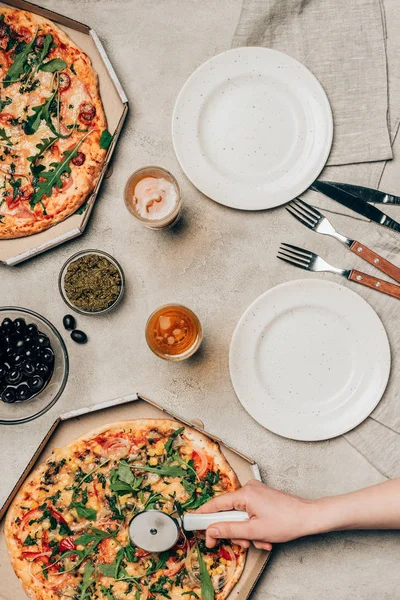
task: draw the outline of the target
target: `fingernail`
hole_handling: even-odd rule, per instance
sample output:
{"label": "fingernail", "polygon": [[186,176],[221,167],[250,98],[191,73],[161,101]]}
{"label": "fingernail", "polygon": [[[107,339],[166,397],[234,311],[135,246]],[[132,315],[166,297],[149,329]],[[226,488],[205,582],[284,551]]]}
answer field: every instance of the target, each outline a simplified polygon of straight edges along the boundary
{"label": "fingernail", "polygon": [[220,536],[220,533],[218,529],[214,527],[212,527],[208,529],[208,532],[210,536],[217,538]]}

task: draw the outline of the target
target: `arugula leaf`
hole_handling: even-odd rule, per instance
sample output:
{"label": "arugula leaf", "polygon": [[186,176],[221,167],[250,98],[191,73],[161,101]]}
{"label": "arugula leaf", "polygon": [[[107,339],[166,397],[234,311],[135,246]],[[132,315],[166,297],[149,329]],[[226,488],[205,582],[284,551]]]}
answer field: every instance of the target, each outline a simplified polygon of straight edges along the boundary
{"label": "arugula leaf", "polygon": [[[87,200],[84,204],[75,211],[75,214],[80,215],[84,213],[88,207],[88,203]],[[103,486],[103,481],[101,481],[99,475],[97,475],[98,478],[102,485],[103,489],[105,489],[105,481],[104,484]]]}
{"label": "arugula leaf", "polygon": [[95,521],[97,517],[97,511],[89,507],[87,507],[81,502],[72,502],[69,507],[75,509],[79,518],[86,518],[84,519]]}
{"label": "arugula leaf", "polygon": [[58,86],[56,88],[43,104],[36,106],[32,106],[32,114],[30,114],[24,124],[24,133],[28,135],[32,135],[37,131],[40,125],[42,120],[45,120],[47,124],[50,128],[52,132],[58,135],[54,128],[51,118],[51,105],[53,101],[58,90]]}
{"label": "arugula leaf", "polygon": [[89,590],[95,582],[95,580],[92,576],[94,572],[94,566],[89,562],[85,564],[83,576],[82,580],[79,586],[79,593],[78,600],[91,600],[92,596],[91,592]]}
{"label": "arugula leaf", "polygon": [[68,507],[76,510],[78,517],[87,519],[88,520],[96,520],[97,516],[97,512],[93,509],[86,506],[88,499],[88,493],[86,489],[81,490],[81,501],[72,501]]}
{"label": "arugula leaf", "polygon": [[0,139],[1,139],[6,142],[10,144],[12,144],[11,139],[9,136],[8,137],[4,128],[0,128]]}
{"label": "arugula leaf", "polygon": [[100,530],[92,526],[89,531],[76,539],[75,541],[76,545],[83,545],[85,546],[93,542],[99,542],[104,539],[114,537],[117,531],[111,533]]}
{"label": "arugula leaf", "polygon": [[187,476],[187,471],[180,467],[167,464],[156,467],[153,467],[142,465],[133,464],[131,467],[145,472],[150,472],[155,473],[161,476],[176,477],[182,477]]}
{"label": "arugula leaf", "polygon": [[196,485],[186,479],[183,479],[182,481],[182,485],[187,493],[191,496],[195,493]]}
{"label": "arugula leaf", "polygon": [[196,539],[196,545],[199,563],[200,573],[200,577],[202,585],[201,588],[201,594],[202,600],[215,600],[215,594],[211,579],[206,566],[204,562],[203,557],[200,551],[199,546]]}
{"label": "arugula leaf", "polygon": [[165,449],[168,455],[169,454],[170,454],[172,450],[172,447],[173,441],[178,435],[184,431],[185,427],[184,426],[179,428],[173,432],[168,440],[165,445]]}
{"label": "arugula leaf", "polygon": [[30,70],[29,60],[29,56],[32,52],[34,47],[37,35],[37,31],[30,43],[23,43],[19,52],[15,54],[14,61],[11,65],[7,72],[5,79],[3,80],[3,84],[5,88],[13,83],[18,81],[22,75],[26,74]]}
{"label": "arugula leaf", "polygon": [[112,564],[98,564],[98,567],[101,572],[104,576],[109,577],[115,578],[115,567],[114,563],[110,563]]}
{"label": "arugula leaf", "polygon": [[[92,130],[83,136],[72,150],[64,152],[64,158],[58,163],[51,163],[51,169],[47,171],[42,171],[40,175],[43,181],[39,181],[30,201],[30,206],[32,210],[37,203],[41,201],[44,196],[50,197],[52,194],[53,187],[62,187],[63,183],[61,176],[66,174],[70,176],[71,170],[69,164],[70,160],[76,156],[81,145],[85,139],[91,132]],[[99,468],[106,463],[102,463],[98,468]]]}
{"label": "arugula leaf", "polygon": [[[101,593],[107,597],[107,600],[115,600],[110,588],[106,588],[105,586],[101,585],[100,584],[100,589]],[[140,600],[140,592],[139,594],[139,600]]]}
{"label": "arugula leaf", "polygon": [[100,147],[103,149],[107,150],[110,145],[113,138],[112,134],[106,129],[102,131],[100,138]]}
{"label": "arugula leaf", "polygon": [[37,540],[30,535],[28,535],[25,539],[23,543],[23,546],[28,546],[37,545]]}
{"label": "arugula leaf", "polygon": [[112,468],[110,475],[110,489],[115,492],[119,495],[124,495],[133,493],[139,489],[142,482],[143,482],[143,478],[136,478],[133,473],[129,465],[125,461],[120,461],[117,470]]}
{"label": "arugula leaf", "polygon": [[4,215],[0,215],[0,224],[3,224],[3,220],[4,222],[5,217]]}
{"label": "arugula leaf", "polygon": [[152,593],[157,593],[166,598],[170,599],[171,597],[169,594],[167,589],[165,589],[165,585],[170,582],[172,582],[172,580],[168,577],[163,575],[154,583],[150,585],[149,591]]}
{"label": "arugula leaf", "polygon": [[[31,169],[32,171],[32,167],[36,161],[37,160],[42,157],[45,152],[52,146],[54,142],[55,142],[60,138],[57,136],[55,137],[43,138],[36,146],[37,149],[38,147],[38,152],[34,155],[27,158],[27,159],[31,164]],[[44,170],[45,166],[44,168],[40,170]]]}
{"label": "arugula leaf", "polygon": [[155,561],[152,557],[151,560],[152,563],[150,567],[146,572],[146,576],[148,576],[154,573],[159,570],[163,569],[170,555],[170,551],[164,551],[159,555],[159,559],[157,563]]}
{"label": "arugula leaf", "polygon": [[40,66],[40,70],[45,72],[49,72],[53,73],[57,71],[62,71],[67,66],[66,64],[62,59],[58,58],[55,58],[51,60],[44,63]]}

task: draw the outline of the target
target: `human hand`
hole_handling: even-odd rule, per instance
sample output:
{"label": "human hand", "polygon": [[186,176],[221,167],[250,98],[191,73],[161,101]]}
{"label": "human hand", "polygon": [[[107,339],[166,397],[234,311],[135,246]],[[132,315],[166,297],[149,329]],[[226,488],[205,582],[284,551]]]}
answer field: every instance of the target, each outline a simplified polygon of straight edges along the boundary
{"label": "human hand", "polygon": [[258,549],[272,550],[272,543],[289,541],[311,533],[310,523],[313,519],[313,509],[314,502],[291,495],[269,487],[256,480],[251,480],[243,487],[233,492],[217,496],[200,508],[197,512],[202,513],[210,513],[234,509],[248,512],[250,519],[244,522],[230,522],[216,523],[208,527],[206,534],[206,545],[210,548],[215,546],[217,539],[231,539],[237,544],[245,548],[249,548],[251,541]]}

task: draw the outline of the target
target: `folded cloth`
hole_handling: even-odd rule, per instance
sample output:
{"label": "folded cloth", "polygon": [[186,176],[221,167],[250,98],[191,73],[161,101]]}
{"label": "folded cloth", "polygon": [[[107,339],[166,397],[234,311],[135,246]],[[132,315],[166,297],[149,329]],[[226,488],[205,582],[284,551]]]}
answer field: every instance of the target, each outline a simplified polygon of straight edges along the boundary
{"label": "folded cloth", "polygon": [[388,160],[392,158],[391,138],[389,127],[388,75],[387,70],[385,18],[381,0],[243,0],[241,15],[234,37],[233,46],[264,46],[285,52],[306,65],[317,77],[326,91],[332,107],[334,122],[334,139],[327,165],[340,165]]}

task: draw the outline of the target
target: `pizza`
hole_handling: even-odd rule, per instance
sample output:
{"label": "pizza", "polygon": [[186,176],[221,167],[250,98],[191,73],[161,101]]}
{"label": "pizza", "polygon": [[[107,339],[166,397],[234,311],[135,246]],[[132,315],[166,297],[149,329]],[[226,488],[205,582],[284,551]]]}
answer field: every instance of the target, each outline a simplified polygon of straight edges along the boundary
{"label": "pizza", "polygon": [[178,541],[172,549],[161,553],[150,553],[133,545],[128,536],[128,527],[133,516],[147,509],[157,509],[174,516],[183,511],[194,511],[215,495],[232,491],[240,487],[237,477],[220,450],[217,444],[195,430],[171,420],[157,419],[144,419],[116,423],[105,426],[79,438],[63,448],[54,450],[51,456],[33,472],[21,488],[7,514],[5,532],[11,562],[28,595],[35,600],[121,600],[196,600],[225,599],[240,577],[245,564],[246,550],[230,541],[221,540],[214,549],[206,549],[204,532],[181,532]]}
{"label": "pizza", "polygon": [[37,233],[63,220],[81,207],[98,181],[111,137],[106,128],[106,120],[98,88],[97,76],[87,55],[58,27],[50,21],[32,13],[1,6],[0,11],[0,239],[21,237]]}

